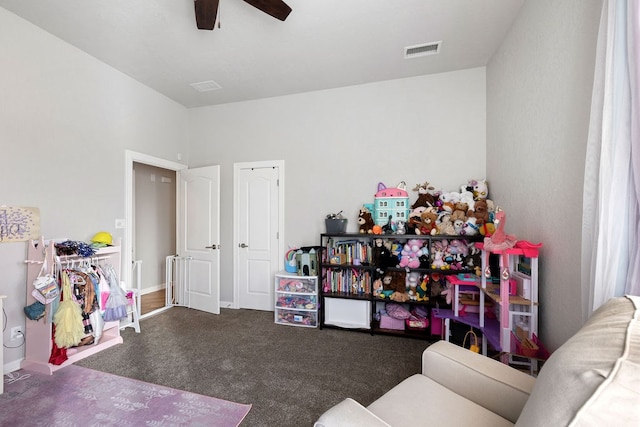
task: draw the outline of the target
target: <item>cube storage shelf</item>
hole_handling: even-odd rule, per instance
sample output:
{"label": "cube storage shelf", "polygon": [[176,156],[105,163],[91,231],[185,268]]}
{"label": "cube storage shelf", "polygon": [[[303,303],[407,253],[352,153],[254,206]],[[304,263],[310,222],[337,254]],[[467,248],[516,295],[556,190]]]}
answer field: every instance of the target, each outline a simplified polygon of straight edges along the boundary
{"label": "cube storage shelf", "polygon": [[[432,279],[426,280],[426,289],[421,288],[421,295],[417,298],[401,303],[409,312],[422,311],[428,320],[428,327],[415,322],[394,322],[384,316],[385,305],[391,299],[381,297],[373,290],[373,283],[382,270],[386,272],[394,271],[423,276],[437,273],[443,277],[454,274],[473,272],[469,263],[471,255],[462,256],[443,262],[435,257],[435,248],[455,240],[463,243],[465,247],[482,240],[482,236],[416,235],[381,235],[354,233],[337,234],[323,233],[320,237],[321,254],[320,275],[319,328],[337,328],[379,334],[395,335],[423,339],[431,339],[433,333],[438,329],[434,327],[432,312],[438,298],[432,297]],[[382,265],[376,245],[378,238],[392,246],[402,248],[410,239],[418,239],[421,243],[426,257],[418,268],[398,267],[398,265]],[[481,257],[478,252],[473,255],[479,267]]]}
{"label": "cube storage shelf", "polygon": [[318,276],[301,276],[285,272],[280,272],[275,275],[275,306],[274,315],[276,324],[304,327],[317,327],[318,323]]}

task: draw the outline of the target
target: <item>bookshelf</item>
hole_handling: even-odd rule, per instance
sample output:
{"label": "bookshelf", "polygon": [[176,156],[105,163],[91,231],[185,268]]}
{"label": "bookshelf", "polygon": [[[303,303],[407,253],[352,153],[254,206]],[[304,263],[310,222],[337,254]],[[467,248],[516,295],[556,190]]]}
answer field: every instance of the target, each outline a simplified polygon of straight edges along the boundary
{"label": "bookshelf", "polygon": [[[475,249],[475,243],[482,240],[482,236],[382,235],[350,233],[322,233],[320,237],[321,257],[319,268],[319,328],[339,328],[378,334],[386,334],[428,339],[432,337],[432,309],[443,301],[440,293],[444,286],[446,276],[473,272],[475,266],[480,266],[481,259],[479,251]],[[389,322],[386,316],[386,304],[392,302],[400,304],[411,314],[417,313],[427,319],[428,326],[414,328],[415,322]],[[410,243],[418,247],[421,253],[420,266],[401,267],[402,250]],[[385,281],[390,277],[395,278],[395,287],[398,293],[393,295],[392,284]],[[459,249],[464,253],[453,253],[453,246]],[[439,250],[451,247],[451,253]],[[407,299],[403,301],[390,299],[399,297]]]}

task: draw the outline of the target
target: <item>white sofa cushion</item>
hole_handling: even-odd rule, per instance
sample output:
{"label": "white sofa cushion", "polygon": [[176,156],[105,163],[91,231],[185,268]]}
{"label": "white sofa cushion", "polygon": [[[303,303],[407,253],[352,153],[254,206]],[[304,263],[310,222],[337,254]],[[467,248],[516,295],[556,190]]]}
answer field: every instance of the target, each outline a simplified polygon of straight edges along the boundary
{"label": "white sofa cushion", "polygon": [[498,361],[473,352],[445,341],[439,341],[430,346],[423,354],[422,370],[423,374],[459,395],[466,398],[515,423],[528,399],[535,384],[535,379]]}
{"label": "white sofa cushion", "polygon": [[614,419],[617,426],[640,426],[640,297],[632,297],[636,308],[634,319],[628,324],[624,351],[622,355],[617,361],[611,373],[578,412],[570,426],[601,426],[609,423]]}
{"label": "white sofa cushion", "polygon": [[360,427],[364,426],[371,427],[392,427],[359,403],[350,398],[346,398],[341,402],[331,408],[327,411],[314,423],[314,427],[329,427],[333,426],[348,427]]}
{"label": "white sofa cushion", "polygon": [[[629,365],[625,363],[622,371],[617,369],[620,360],[625,360],[628,349],[630,327],[636,322],[637,310],[632,298],[612,298],[597,310],[580,330],[556,351],[552,355],[542,368],[535,387],[516,424],[525,427],[535,426],[568,425],[576,418],[576,425],[584,425],[581,423],[603,408],[601,399],[609,392],[616,392],[616,387],[623,387],[624,374],[627,369],[637,370],[637,359]],[[609,421],[614,420],[617,426],[624,425],[621,418],[626,411],[637,411],[639,407],[637,383],[635,393],[621,393],[635,402],[632,406],[625,402],[607,398]],[[631,341],[635,341],[636,351],[638,347],[638,338],[636,334]],[[588,401],[593,394],[601,396],[593,401]],[[615,387],[609,387],[607,382],[614,381]],[[594,425],[606,425],[607,423],[597,423]],[[638,376],[634,374],[636,383]]]}
{"label": "white sofa cushion", "polygon": [[395,427],[418,426],[470,426],[479,425],[496,427],[513,426],[511,422],[503,418],[475,403],[455,393],[427,377],[420,374],[416,374],[403,381],[366,408],[390,425]]}

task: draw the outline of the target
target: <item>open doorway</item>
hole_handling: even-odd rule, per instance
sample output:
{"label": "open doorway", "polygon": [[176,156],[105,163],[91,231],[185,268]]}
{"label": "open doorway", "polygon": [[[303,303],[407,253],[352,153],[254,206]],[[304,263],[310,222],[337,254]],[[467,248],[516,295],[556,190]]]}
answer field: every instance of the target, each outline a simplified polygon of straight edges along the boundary
{"label": "open doorway", "polygon": [[155,166],[133,162],[133,232],[132,251],[134,280],[141,280],[140,287],[141,302],[140,315],[144,316],[166,306],[166,281],[165,268],[167,256],[176,255],[176,172]]}
{"label": "open doorway", "polygon": [[[142,301],[138,301],[138,307],[143,318],[167,309],[164,296],[165,268],[165,257],[176,253],[176,210],[177,174],[188,166],[169,161],[144,154],[125,150],[125,209],[126,227],[122,253],[123,259],[122,280],[136,288],[140,281],[140,297],[148,295],[147,299],[154,298],[153,306],[150,310],[145,303],[145,312],[142,311]],[[159,245],[163,250],[156,249]]]}

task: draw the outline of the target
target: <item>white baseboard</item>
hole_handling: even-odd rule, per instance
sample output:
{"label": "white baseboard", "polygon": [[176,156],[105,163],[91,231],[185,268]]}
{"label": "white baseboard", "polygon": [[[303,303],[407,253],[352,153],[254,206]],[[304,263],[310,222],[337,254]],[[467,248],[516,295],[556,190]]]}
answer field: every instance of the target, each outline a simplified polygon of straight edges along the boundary
{"label": "white baseboard", "polygon": [[143,295],[154,292],[162,290],[164,290],[167,288],[166,287],[164,283],[156,286],[142,288],[140,293]]}
{"label": "white baseboard", "polygon": [[20,369],[20,365],[23,358],[21,358],[3,365],[3,374],[8,374],[8,373],[16,371]]}

